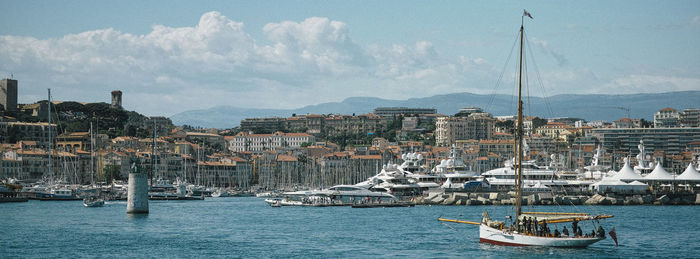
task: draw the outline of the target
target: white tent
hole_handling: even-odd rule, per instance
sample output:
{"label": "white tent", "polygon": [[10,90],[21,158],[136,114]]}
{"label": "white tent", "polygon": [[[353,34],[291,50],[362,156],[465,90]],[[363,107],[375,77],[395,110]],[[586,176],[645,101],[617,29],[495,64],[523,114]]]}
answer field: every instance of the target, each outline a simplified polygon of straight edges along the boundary
{"label": "white tent", "polygon": [[642,183],[637,181],[634,181],[635,184],[628,184],[617,179],[609,178],[604,178],[602,181],[592,184],[588,187],[592,190],[595,190],[599,192],[607,192],[628,193],[632,192],[637,193],[645,192],[648,188],[648,185]]}
{"label": "white tent", "polygon": [[627,188],[631,190],[634,192],[644,192],[648,190],[649,190],[649,185],[638,181],[634,181],[628,184],[629,187]]}
{"label": "white tent", "polygon": [[610,178],[614,180],[628,181],[643,180],[644,178],[639,174],[635,172],[632,168],[629,163],[629,159],[625,158],[625,163],[622,169]]}
{"label": "white tent", "polygon": [[684,172],[676,178],[677,180],[682,181],[696,181],[700,182],[700,174],[695,168],[692,163],[690,163]]}
{"label": "white tent", "polygon": [[645,176],[643,180],[652,181],[672,181],[674,180],[674,176],[668,172],[662,167],[661,163],[658,163],[652,172]]}

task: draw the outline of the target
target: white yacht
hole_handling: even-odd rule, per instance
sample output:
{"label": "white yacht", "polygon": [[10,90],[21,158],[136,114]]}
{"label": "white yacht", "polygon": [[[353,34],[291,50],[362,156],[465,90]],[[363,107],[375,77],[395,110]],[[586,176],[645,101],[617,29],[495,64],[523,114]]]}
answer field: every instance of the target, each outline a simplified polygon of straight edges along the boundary
{"label": "white yacht", "polygon": [[[576,179],[575,176],[571,178],[561,176],[564,175],[549,167],[537,165],[533,160],[522,162],[522,169],[523,189],[531,188],[541,190],[545,187],[552,188],[552,187],[563,188],[586,188],[596,180]],[[496,188],[513,188],[516,184],[515,179],[516,177],[513,160],[509,160],[504,163],[505,167],[490,170],[482,174],[482,175],[489,185]]]}
{"label": "white yacht", "polygon": [[376,175],[363,182],[356,184],[356,186],[361,186],[373,191],[381,192],[385,192],[395,196],[408,197],[421,196],[423,192],[431,188],[436,188],[440,186],[439,184],[432,182],[420,182],[417,177],[413,177],[417,174],[406,171],[399,165],[393,164],[388,164],[383,166],[382,170]]}
{"label": "white yacht", "polygon": [[466,184],[470,183],[483,182],[478,172],[472,171],[457,154],[457,149],[455,145],[453,145],[448,159],[444,159],[430,172],[433,174],[438,176],[441,182],[441,188],[449,189],[460,188],[464,188]]}
{"label": "white yacht", "polygon": [[398,201],[396,197],[388,193],[372,191],[357,185],[337,185],[327,189],[306,191],[285,192],[280,194],[278,198],[268,198],[264,200],[271,206],[347,206],[355,204],[361,204],[370,203],[374,204],[391,203],[395,203]]}

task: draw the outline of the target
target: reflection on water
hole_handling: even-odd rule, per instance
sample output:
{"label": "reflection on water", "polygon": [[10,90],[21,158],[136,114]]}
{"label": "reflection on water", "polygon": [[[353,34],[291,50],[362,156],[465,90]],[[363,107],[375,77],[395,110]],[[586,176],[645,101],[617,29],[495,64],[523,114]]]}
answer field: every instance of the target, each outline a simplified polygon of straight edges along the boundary
{"label": "reflection on water", "polygon": [[127,218],[130,219],[135,220],[144,219],[148,218],[149,214],[147,213],[127,213]]}

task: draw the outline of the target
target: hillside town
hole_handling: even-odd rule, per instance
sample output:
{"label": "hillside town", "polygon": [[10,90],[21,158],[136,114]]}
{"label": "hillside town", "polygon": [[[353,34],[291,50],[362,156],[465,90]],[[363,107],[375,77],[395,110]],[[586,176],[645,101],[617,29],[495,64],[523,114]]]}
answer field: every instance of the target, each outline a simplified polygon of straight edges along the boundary
{"label": "hillside town", "polygon": [[[2,162],[0,166],[0,178],[25,183],[53,180],[69,184],[109,184],[126,180],[135,166],[149,173],[150,181],[185,182],[204,187],[233,189],[252,192],[259,190],[291,190],[328,187],[341,184],[357,184],[375,175],[388,165],[403,163],[406,154],[421,155],[420,171],[428,172],[452,155],[463,161],[466,170],[482,174],[504,166],[513,157],[515,116],[495,116],[479,107],[466,107],[453,114],[440,114],[436,109],[420,107],[377,107],[370,114],[292,114],[288,117],[247,118],[240,122],[240,126],[232,129],[206,129],[185,125],[176,127],[167,117],[148,117],[122,110],[122,91],[112,91],[110,103],[92,104],[63,101],[40,101],[30,104],[17,104],[17,80],[3,78],[0,99],[3,113],[0,122]],[[689,164],[697,164],[700,153],[700,108],[681,109],[663,108],[653,115],[654,121],[625,117],[611,122],[566,118],[525,117],[523,122],[527,148],[526,159],[554,170],[561,175],[581,173],[593,163],[613,171],[621,170],[627,163],[644,167],[660,165],[672,174],[680,175]],[[647,154],[639,156],[641,144]],[[91,115],[83,109],[94,107]]]}

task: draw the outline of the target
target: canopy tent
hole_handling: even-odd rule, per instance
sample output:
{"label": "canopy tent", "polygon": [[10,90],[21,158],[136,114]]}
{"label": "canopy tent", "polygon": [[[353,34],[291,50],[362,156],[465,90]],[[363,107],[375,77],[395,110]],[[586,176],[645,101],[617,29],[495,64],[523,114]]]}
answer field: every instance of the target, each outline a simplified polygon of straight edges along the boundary
{"label": "canopy tent", "polygon": [[642,180],[644,179],[641,175],[635,172],[632,168],[629,163],[629,159],[625,158],[625,163],[622,169],[616,173],[616,174],[611,177],[612,180],[629,181]]}
{"label": "canopy tent", "polygon": [[605,192],[628,193],[641,193],[646,192],[650,187],[646,184],[642,183],[638,181],[634,181],[629,184],[617,179],[609,178],[605,178],[599,182],[590,185],[589,188],[598,192]]}
{"label": "canopy tent", "polygon": [[676,178],[677,180],[682,181],[687,181],[700,182],[700,172],[698,172],[695,168],[692,163],[690,163],[684,172]]}
{"label": "canopy tent", "polygon": [[632,181],[634,182],[629,183],[627,187],[627,189],[635,193],[643,193],[649,190],[649,186],[648,184],[637,181]]}
{"label": "canopy tent", "polygon": [[658,163],[652,172],[645,176],[643,180],[652,181],[674,181],[675,179],[674,175],[673,175],[668,172],[662,167],[661,163]]}

